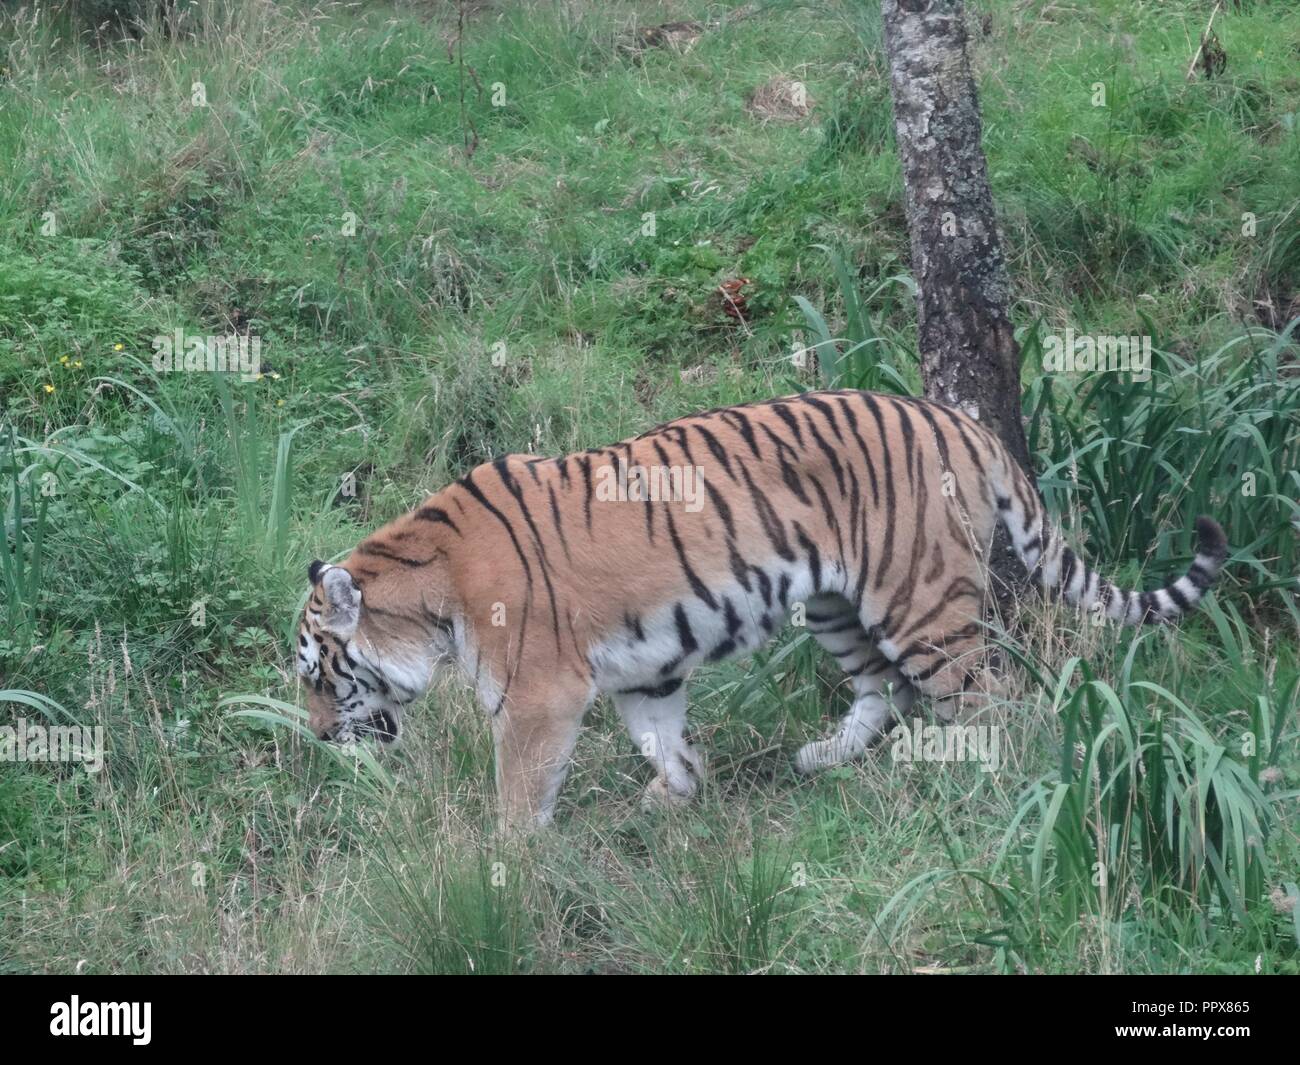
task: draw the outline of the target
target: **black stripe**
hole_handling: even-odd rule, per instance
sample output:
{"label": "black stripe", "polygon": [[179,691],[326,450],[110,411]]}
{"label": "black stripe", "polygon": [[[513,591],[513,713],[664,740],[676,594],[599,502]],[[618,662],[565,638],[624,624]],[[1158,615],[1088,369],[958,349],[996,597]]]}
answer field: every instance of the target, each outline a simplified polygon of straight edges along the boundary
{"label": "black stripe", "polygon": [[885,512],[886,529],[882,555],[878,563],[874,586],[877,590],[882,586],[884,578],[890,567],[894,542],[895,494],[891,455],[885,432],[883,418],[873,396],[868,393],[862,393],[862,399],[875,420],[880,438],[884,460]]}
{"label": "black stripe", "polygon": [[620,690],[620,694],[638,694],[657,699],[666,697],[674,693],[681,687],[683,682],[681,678],[671,678],[658,685],[628,688]]}
{"label": "black stripe", "polygon": [[732,603],[729,597],[724,600],[724,613],[727,629],[727,633],[729,637],[735,637],[739,632],[743,624]]}
{"label": "black stripe", "polygon": [[1140,622],[1145,623],[1160,616],[1159,609],[1153,594],[1149,592],[1144,592],[1139,595],[1139,602],[1141,609]]}
{"label": "black stripe", "polygon": [[753,430],[747,418],[736,409],[722,411],[720,416],[730,425],[733,418],[738,424],[738,430],[744,440],[749,446],[755,458],[762,458]]}
{"label": "black stripe", "polygon": [[1061,557],[1062,569],[1058,579],[1058,583],[1063,593],[1068,593],[1077,561],[1076,555],[1069,546],[1063,548]]}
{"label": "black stripe", "polygon": [[737,644],[734,639],[729,638],[722,641],[710,651],[706,657],[707,662],[717,662],[731,655],[736,649]]}
{"label": "black stripe", "polygon": [[907,459],[907,473],[910,487],[915,488],[915,475],[913,469],[913,459],[914,455],[919,466],[920,456],[916,453],[915,436],[915,431],[911,421],[908,405],[894,400],[887,400],[895,409],[903,436],[905,451]]}
{"label": "black stripe", "polygon": [[917,410],[929,425],[933,434],[944,472],[952,472],[957,501],[961,508],[968,513],[970,509],[968,504],[959,479],[953,467],[947,442],[933,416],[926,405],[918,403]]}
{"label": "black stripe", "polygon": [[736,531],[730,507],[721,493],[715,488],[709,480],[705,478],[705,488],[712,503],[721,517],[729,538],[735,538]]}
{"label": "black stripe", "polygon": [[877,477],[873,461],[864,440],[858,431],[856,415],[853,413],[849,399],[845,397],[842,402],[841,410],[849,424],[850,429],[861,451],[866,466],[871,489],[873,506],[879,506],[879,493]]}
{"label": "black stripe", "polygon": [[935,661],[923,669],[908,669],[904,667],[904,671],[913,682],[925,682],[931,678],[947,665],[949,660],[943,654],[939,654]]}
{"label": "black stripe", "polygon": [[723,466],[724,470],[733,481],[738,481],[725,451],[714,434],[704,425],[697,424],[693,427],[700,433],[714,458]]}
{"label": "black stripe", "polygon": [[793,561],[795,556],[791,549],[782,524],[767,496],[756,486],[746,467],[742,464],[740,468],[767,537],[780,558],[786,561]]}
{"label": "black stripe", "polygon": [[643,481],[642,484],[645,496],[643,502],[647,536],[649,542],[653,545],[655,538],[654,509],[654,505],[650,497],[649,485]]}
{"label": "black stripe", "polygon": [[572,563],[569,547],[563,530],[561,514],[553,484],[548,484],[549,503],[553,522],[556,533],[560,541],[567,560]]}
{"label": "black stripe", "polygon": [[728,561],[732,574],[745,592],[751,591],[751,584],[749,576],[750,568],[738,551],[734,540],[728,537]]}
{"label": "black stripe", "polygon": [[820,412],[827,419],[834,434],[839,442],[843,444],[843,437],[834,413],[834,409],[832,405],[810,394],[806,394],[800,397],[802,401]]}
{"label": "black stripe", "polygon": [[841,497],[845,492],[844,478],[841,464],[835,452],[825,439],[817,428],[814,422],[809,418],[808,427],[816,443],[829,462]]}
{"label": "black stripe", "polygon": [[[915,400],[918,404],[923,403],[930,409],[937,411],[951,421],[966,449],[973,465],[982,476],[985,472],[984,463],[967,433],[965,422],[966,416],[944,404],[931,401]],[[1010,472],[1014,476],[1015,470]]]}
{"label": "black stripe", "polygon": [[665,516],[667,521],[670,538],[685,575],[693,593],[712,609],[717,609],[717,602],[712,593],[696,573],[688,560],[682,541],[678,532],[670,509],[665,509]]}
{"label": "black stripe", "polygon": [[778,460],[783,480],[786,486],[804,506],[811,506],[811,502],[801,483],[798,470],[787,460],[786,453],[796,454],[793,448],[779,437],[767,425],[761,425],[762,429],[776,446]]}
{"label": "black stripe", "polygon": [[454,635],[454,624],[453,620],[443,615],[425,609],[423,613],[425,620],[438,629],[450,636]]}
{"label": "black stripe", "polygon": [[516,554],[523,566],[527,583],[525,601],[520,624],[518,653],[522,654],[523,645],[527,630],[526,625],[529,607],[532,596],[532,567],[509,520],[496,506],[489,501],[472,479],[473,471],[456,483],[466,489],[474,499],[498,520],[507,531]]}
{"label": "black stripe", "polygon": [[585,487],[585,497],[584,504],[586,527],[590,533],[592,529],[592,470],[590,458],[584,455],[575,458],[582,473]]}
{"label": "black stripe", "polygon": [[683,604],[677,603],[674,610],[674,621],[682,651],[681,657],[685,658],[698,649],[698,644],[692,631]]}
{"label": "black stripe", "polygon": [[463,536],[458,527],[444,509],[434,506],[427,506],[418,510],[414,516],[418,519],[447,525],[456,533]]}
{"label": "black stripe", "polygon": [[514,498],[527,524],[537,552],[541,571],[552,613],[557,652],[562,649],[558,605],[550,573],[550,563],[538,529],[523,496],[523,489],[509,472],[505,459],[500,459],[493,466],[507,490]]}
{"label": "black stripe", "polygon": [[817,547],[813,541],[809,539],[801,525],[796,522],[794,526],[799,544],[808,554],[814,590],[821,590],[821,558]]}
{"label": "black stripe", "polygon": [[[710,590],[699,577],[690,563],[674,520],[671,506],[665,506],[664,513],[670,538],[685,575],[694,594],[712,609],[717,609],[717,601]],[[667,455],[656,442],[654,446],[665,468],[671,465]]]}
{"label": "black stripe", "polygon": [[782,420],[790,429],[794,435],[796,441],[801,447],[803,444],[802,432],[797,420],[784,404],[780,403],[772,403],[771,407]]}
{"label": "black stripe", "polygon": [[428,565],[444,556],[444,552],[437,552],[432,556],[426,559],[416,559],[397,554],[389,549],[378,545],[362,542],[356,549],[360,554],[382,558],[399,563],[409,568],[421,568]]}

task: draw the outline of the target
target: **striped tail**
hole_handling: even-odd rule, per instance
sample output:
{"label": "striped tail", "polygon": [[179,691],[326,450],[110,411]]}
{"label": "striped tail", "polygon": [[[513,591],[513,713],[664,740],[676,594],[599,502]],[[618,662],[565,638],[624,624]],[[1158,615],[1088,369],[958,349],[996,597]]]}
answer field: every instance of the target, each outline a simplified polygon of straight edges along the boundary
{"label": "striped tail", "polygon": [[1010,458],[1005,461],[1012,473],[997,494],[998,510],[1016,551],[1032,576],[1036,576],[1047,590],[1056,592],[1083,613],[1100,609],[1107,618],[1127,624],[1173,622],[1197,606],[1216,579],[1229,552],[1224,532],[1217,522],[1206,515],[1196,518],[1197,546],[1196,559],[1185,574],[1152,591],[1122,590],[1084,562],[1065,542],[1059,530],[1050,520],[1036,488]]}

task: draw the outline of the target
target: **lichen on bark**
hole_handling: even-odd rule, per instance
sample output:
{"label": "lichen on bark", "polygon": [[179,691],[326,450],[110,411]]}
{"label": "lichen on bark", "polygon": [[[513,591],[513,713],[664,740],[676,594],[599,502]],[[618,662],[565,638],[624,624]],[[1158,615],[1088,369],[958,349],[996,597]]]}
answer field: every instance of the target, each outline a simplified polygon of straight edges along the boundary
{"label": "lichen on bark", "polygon": [[[889,60],[897,146],[902,169],[913,273],[918,289],[918,337],[925,394],[968,411],[1000,436],[1014,458],[1033,476],[1020,410],[1020,354],[1010,317],[1010,286],[982,145],[982,124],[969,56],[962,0],[882,0],[884,35]],[[993,570],[1006,581],[1018,583],[1023,575],[1013,557],[998,547],[992,559]]]}

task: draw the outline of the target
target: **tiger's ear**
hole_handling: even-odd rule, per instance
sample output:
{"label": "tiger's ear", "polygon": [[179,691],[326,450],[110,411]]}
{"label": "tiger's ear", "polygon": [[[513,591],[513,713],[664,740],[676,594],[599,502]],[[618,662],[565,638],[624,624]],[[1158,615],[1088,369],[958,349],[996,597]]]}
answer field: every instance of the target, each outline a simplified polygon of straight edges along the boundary
{"label": "tiger's ear", "polygon": [[309,582],[313,585],[316,584],[322,571],[326,565],[323,561],[318,559],[313,561],[309,564],[308,571]]}
{"label": "tiger's ear", "polygon": [[337,566],[332,566],[325,570],[321,585],[325,601],[321,624],[324,629],[344,640],[351,639],[357,629],[362,598],[361,591],[347,570]]}

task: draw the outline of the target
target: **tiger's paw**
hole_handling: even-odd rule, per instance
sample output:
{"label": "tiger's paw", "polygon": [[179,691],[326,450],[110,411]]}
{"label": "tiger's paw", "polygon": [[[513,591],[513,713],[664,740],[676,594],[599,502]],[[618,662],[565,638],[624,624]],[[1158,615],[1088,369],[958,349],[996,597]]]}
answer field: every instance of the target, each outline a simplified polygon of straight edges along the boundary
{"label": "tiger's paw", "polygon": [[641,801],[642,809],[650,809],[681,805],[690,802],[694,797],[704,776],[704,766],[702,757],[690,746],[682,746],[669,761],[666,774],[658,776],[645,788]]}
{"label": "tiger's paw", "polygon": [[810,742],[800,748],[795,757],[795,768],[801,774],[806,775],[856,759],[864,753],[868,745],[868,734],[862,729],[841,727],[834,736],[828,739]]}
{"label": "tiger's paw", "polygon": [[854,756],[845,743],[837,738],[817,741],[805,744],[796,754],[794,762],[796,771],[803,775],[809,775],[816,772],[843,763]]}
{"label": "tiger's paw", "polygon": [[641,809],[646,810],[651,810],[688,804],[693,797],[694,789],[689,792],[675,791],[664,777],[656,777],[643,791],[641,799]]}

